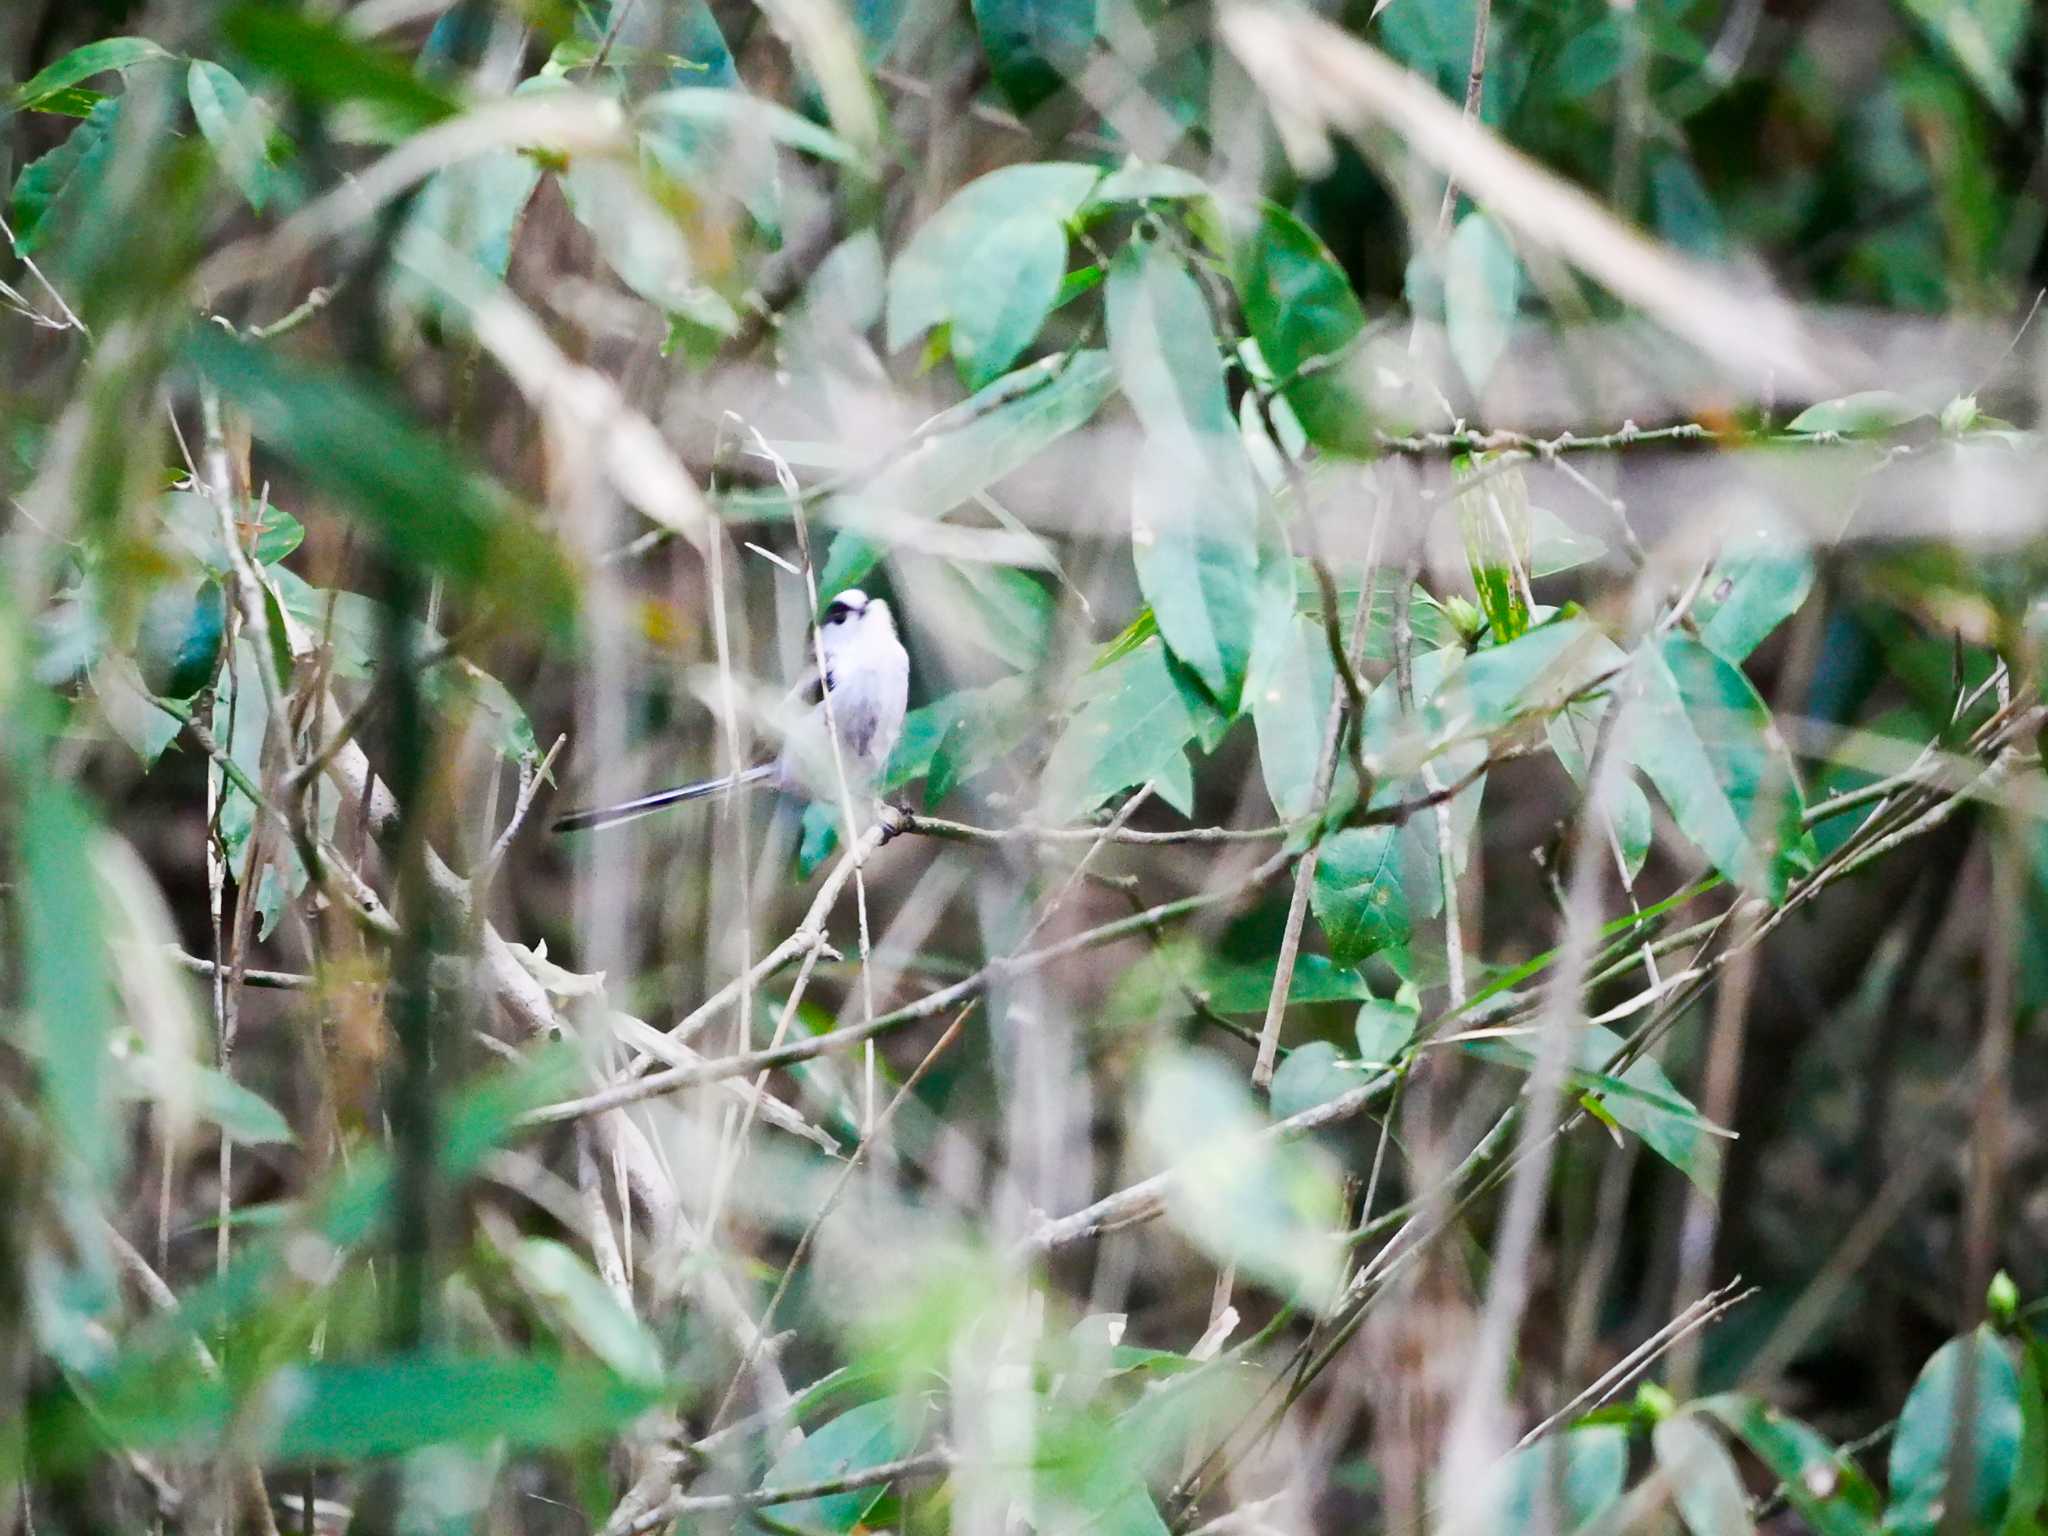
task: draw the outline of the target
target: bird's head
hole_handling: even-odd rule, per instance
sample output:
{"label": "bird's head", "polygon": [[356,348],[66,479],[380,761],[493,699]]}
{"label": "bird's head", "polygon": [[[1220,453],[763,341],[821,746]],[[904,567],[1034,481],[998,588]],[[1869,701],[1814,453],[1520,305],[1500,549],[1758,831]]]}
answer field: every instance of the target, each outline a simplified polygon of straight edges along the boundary
{"label": "bird's head", "polygon": [[835,595],[827,605],[821,623],[824,639],[829,647],[849,639],[855,634],[877,630],[893,633],[893,617],[887,601],[870,597],[860,589],[850,588]]}

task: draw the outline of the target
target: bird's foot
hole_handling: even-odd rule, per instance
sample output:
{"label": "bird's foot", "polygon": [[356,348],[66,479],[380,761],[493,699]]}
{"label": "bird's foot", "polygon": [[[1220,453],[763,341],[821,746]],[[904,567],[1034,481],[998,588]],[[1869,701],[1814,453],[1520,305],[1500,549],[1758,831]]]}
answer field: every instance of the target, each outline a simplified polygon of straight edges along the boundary
{"label": "bird's foot", "polygon": [[885,846],[896,837],[910,830],[914,822],[914,814],[906,803],[891,803],[884,801],[878,805],[878,818],[882,829],[881,846]]}

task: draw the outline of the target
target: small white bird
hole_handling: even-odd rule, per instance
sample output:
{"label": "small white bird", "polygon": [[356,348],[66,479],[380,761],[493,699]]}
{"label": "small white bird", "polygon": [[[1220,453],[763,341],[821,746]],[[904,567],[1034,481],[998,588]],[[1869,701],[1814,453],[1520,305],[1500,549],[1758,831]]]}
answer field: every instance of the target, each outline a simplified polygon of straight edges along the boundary
{"label": "small white bird", "polygon": [[[758,784],[819,799],[837,798],[841,763],[850,789],[859,794],[873,789],[901,736],[907,706],[908,656],[898,636],[888,602],[850,588],[832,598],[818,630],[825,670],[822,680],[811,672],[794,692],[810,705],[790,729],[779,757],[740,773],[672,788],[609,807],[572,812],[555,821],[551,830],[558,833],[615,825],[674,805]],[[830,699],[829,720],[838,737],[837,763],[828,731],[827,693]]]}

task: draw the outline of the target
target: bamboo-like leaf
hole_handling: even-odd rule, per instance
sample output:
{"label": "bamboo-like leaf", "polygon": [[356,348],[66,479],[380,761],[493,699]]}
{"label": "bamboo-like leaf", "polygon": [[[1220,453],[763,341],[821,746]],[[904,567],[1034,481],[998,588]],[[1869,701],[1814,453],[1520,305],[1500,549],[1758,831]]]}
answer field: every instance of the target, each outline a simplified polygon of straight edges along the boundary
{"label": "bamboo-like leaf", "polygon": [[1194,278],[1175,256],[1155,242],[1128,245],[1113,264],[1106,299],[1110,343],[1120,385],[1146,431],[1134,477],[1133,550],[1139,583],[1169,647],[1201,680],[1227,715],[1237,713],[1256,623],[1258,491],[1226,395],[1214,328]]}
{"label": "bamboo-like leaf", "polygon": [[1641,709],[1633,708],[1616,729],[1627,732],[1622,746],[1669,805],[1679,827],[1731,881],[1775,901],[1782,898],[1789,878],[1805,856],[1804,805],[1795,768],[1765,704],[1740,670],[1688,636],[1672,635],[1638,657],[1637,670],[1642,682]]}
{"label": "bamboo-like leaf", "polygon": [[238,341],[212,325],[192,332],[185,353],[198,369],[247,414],[255,436],[293,462],[308,479],[342,501],[399,554],[494,602],[505,616],[564,633],[574,611],[574,589],[561,553],[494,483],[458,460],[438,440],[413,424],[370,387],[348,376],[295,366],[264,349]]}

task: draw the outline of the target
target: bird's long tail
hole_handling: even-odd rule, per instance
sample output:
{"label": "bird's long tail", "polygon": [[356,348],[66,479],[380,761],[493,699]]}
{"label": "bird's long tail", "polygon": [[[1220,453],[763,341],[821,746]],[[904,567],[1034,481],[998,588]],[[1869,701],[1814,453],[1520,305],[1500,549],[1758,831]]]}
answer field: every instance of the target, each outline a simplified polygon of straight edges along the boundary
{"label": "bird's long tail", "polygon": [[565,814],[552,824],[551,832],[562,833],[613,826],[676,805],[769,781],[775,775],[775,764],[770,762],[739,773],[668,789],[608,807],[575,811]]}

